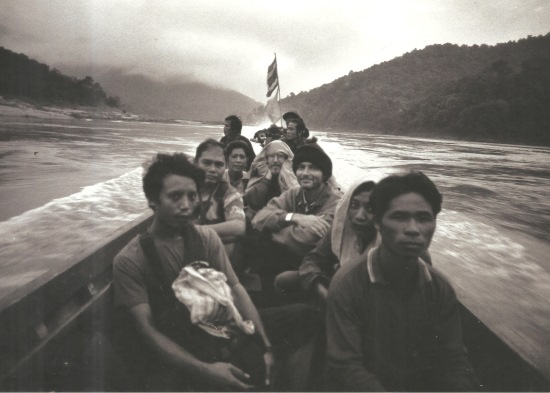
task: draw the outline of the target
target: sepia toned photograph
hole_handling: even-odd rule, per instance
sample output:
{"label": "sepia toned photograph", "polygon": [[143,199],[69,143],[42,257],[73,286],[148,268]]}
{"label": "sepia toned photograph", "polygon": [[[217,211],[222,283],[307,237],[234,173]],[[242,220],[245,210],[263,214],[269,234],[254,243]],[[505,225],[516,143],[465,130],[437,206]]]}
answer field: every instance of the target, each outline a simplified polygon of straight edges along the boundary
{"label": "sepia toned photograph", "polygon": [[281,0],[162,0],[1,0],[0,5],[0,392],[59,391],[313,391],[468,391],[550,391],[550,23],[550,2],[543,0]]}

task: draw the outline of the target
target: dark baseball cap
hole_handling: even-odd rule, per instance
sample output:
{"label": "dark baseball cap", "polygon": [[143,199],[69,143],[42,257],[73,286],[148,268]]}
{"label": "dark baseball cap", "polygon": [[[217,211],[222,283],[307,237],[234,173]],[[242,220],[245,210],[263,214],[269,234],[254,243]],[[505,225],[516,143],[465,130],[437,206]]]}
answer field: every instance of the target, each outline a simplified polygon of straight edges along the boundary
{"label": "dark baseball cap", "polygon": [[283,119],[286,123],[287,122],[292,119],[302,119],[300,116],[297,112],[290,111],[283,114]]}

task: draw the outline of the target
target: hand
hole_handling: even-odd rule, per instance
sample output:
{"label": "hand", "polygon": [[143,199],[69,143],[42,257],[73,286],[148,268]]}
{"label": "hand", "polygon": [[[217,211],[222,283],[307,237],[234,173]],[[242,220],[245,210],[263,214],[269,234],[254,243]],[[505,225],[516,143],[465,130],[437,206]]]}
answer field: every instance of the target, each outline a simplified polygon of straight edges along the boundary
{"label": "hand", "polygon": [[326,287],[326,286],[319,282],[317,282],[316,287],[317,292],[319,299],[323,302],[321,303],[326,304],[327,294],[328,296],[328,290]]}
{"label": "hand", "polygon": [[271,384],[272,373],[274,362],[274,360],[273,355],[271,351],[267,351],[264,355],[264,361],[266,370],[266,374],[265,375],[266,379],[265,382],[266,386],[270,386]]}
{"label": "hand", "polygon": [[323,237],[327,233],[330,228],[330,224],[325,220],[324,221],[323,216],[306,215],[295,213],[292,217],[292,221],[301,227],[309,230],[319,237]]}
{"label": "hand", "polygon": [[234,390],[238,391],[251,390],[255,386],[245,383],[250,377],[250,376],[235,366],[229,363],[217,362],[209,365],[209,376],[214,384],[226,390]]}

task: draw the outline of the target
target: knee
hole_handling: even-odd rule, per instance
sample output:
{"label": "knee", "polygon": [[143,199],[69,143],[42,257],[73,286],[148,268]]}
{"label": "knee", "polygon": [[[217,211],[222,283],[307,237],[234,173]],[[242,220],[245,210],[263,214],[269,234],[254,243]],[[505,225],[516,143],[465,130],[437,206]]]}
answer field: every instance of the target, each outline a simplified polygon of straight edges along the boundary
{"label": "knee", "polygon": [[283,294],[290,292],[294,292],[300,289],[300,280],[299,276],[298,271],[285,271],[276,276],[274,281],[274,285],[277,291]]}

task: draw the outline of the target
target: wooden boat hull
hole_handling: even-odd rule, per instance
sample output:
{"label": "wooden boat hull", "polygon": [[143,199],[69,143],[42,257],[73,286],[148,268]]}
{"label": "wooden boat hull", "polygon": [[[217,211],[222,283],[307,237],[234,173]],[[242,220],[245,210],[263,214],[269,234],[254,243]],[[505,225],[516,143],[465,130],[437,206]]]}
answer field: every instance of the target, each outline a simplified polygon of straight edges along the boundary
{"label": "wooden boat hull", "polygon": [[[85,251],[68,262],[62,270],[49,272],[18,289],[12,296],[0,300],[0,387],[2,391],[70,390],[79,391],[136,390],[132,383],[132,375],[127,372],[111,340],[110,325],[112,314],[112,262],[115,255],[135,236],[144,232],[151,222],[152,215],[148,213],[121,228],[110,236],[104,243]],[[463,319],[466,344],[470,352],[470,359],[485,391],[550,391],[550,378],[544,365],[529,363],[506,344],[506,337],[498,337],[477,317],[463,306]]]}

